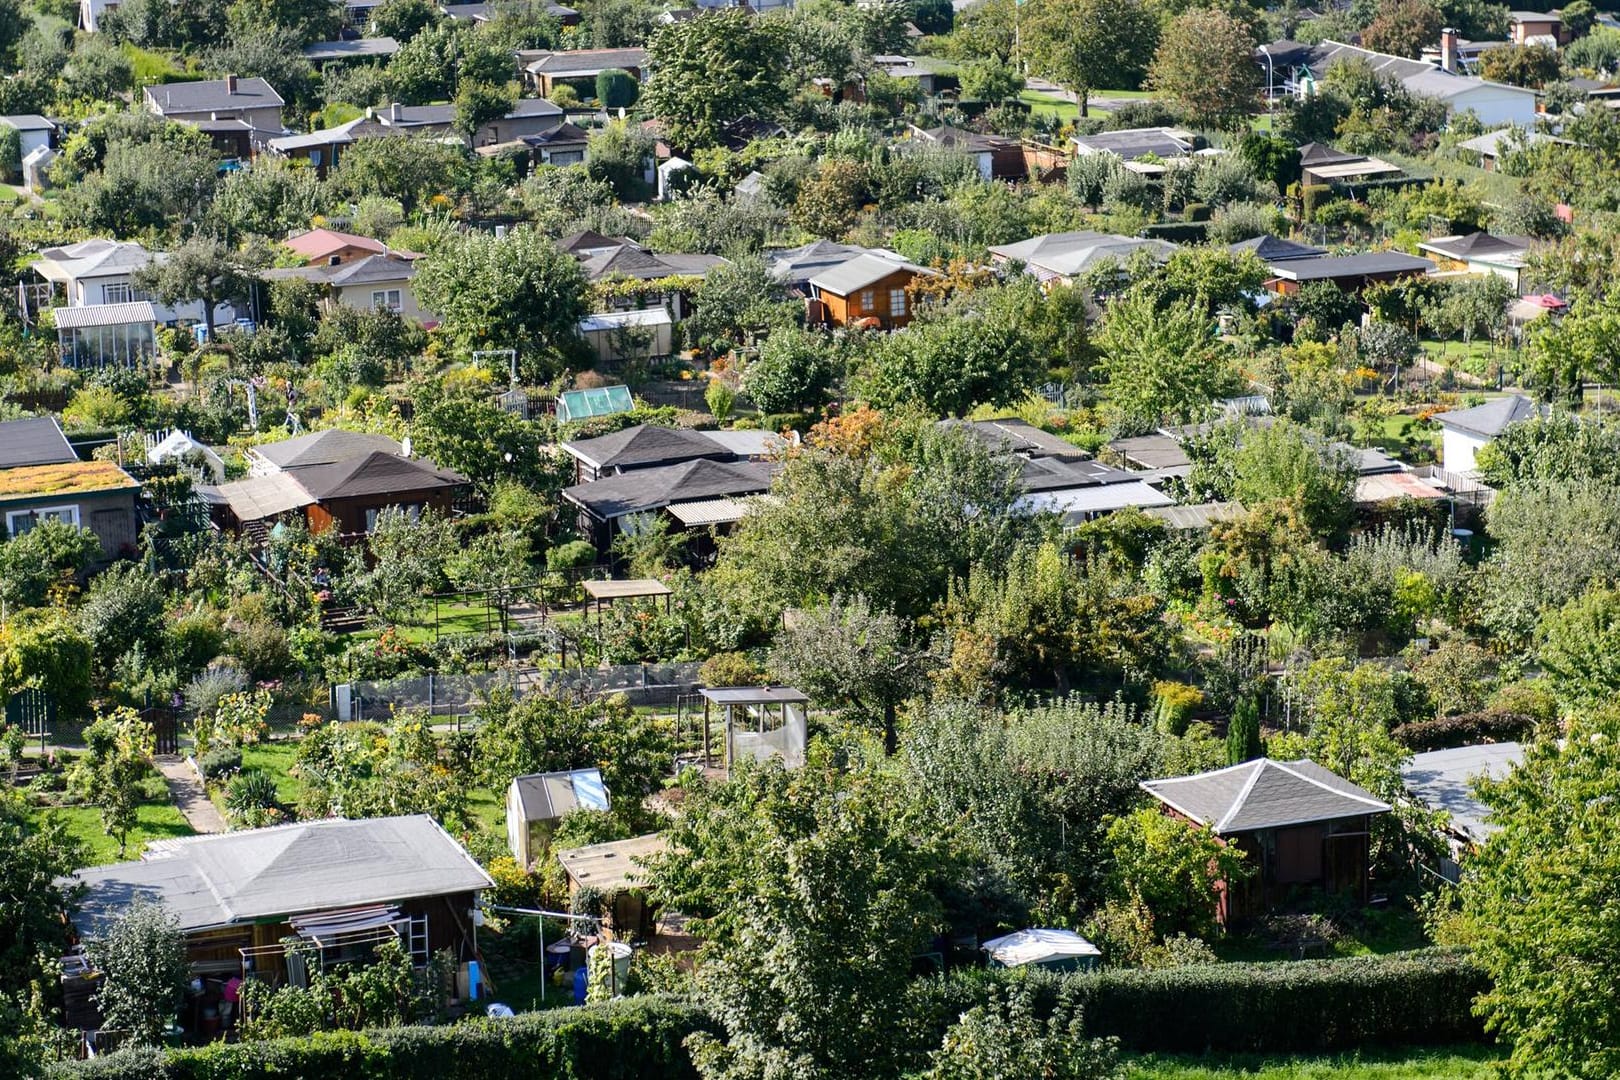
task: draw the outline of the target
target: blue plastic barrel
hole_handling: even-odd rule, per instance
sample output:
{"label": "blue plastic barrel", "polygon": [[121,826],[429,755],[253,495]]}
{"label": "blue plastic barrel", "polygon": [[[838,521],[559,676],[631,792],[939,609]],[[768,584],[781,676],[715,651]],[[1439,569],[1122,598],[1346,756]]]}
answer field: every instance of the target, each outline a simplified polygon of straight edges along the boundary
{"label": "blue plastic barrel", "polygon": [[582,966],[574,971],[574,998],[577,1005],[584,1005],[587,998],[588,976],[588,966]]}

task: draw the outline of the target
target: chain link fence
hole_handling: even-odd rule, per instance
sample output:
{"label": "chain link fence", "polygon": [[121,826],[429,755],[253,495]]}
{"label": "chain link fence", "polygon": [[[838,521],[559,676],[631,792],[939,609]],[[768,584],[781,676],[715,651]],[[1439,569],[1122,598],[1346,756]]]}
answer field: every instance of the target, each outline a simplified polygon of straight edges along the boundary
{"label": "chain link fence", "polygon": [[332,685],[329,706],[338,720],[387,719],[399,711],[420,710],[436,716],[457,717],[468,715],[495,692],[506,689],[518,697],[532,692],[565,693],[586,697],[623,693],[634,706],[674,705],[680,695],[691,692],[698,684],[699,662],[621,665],[607,668],[558,670],[521,667],[467,675],[432,675],[383,681],[366,681]]}

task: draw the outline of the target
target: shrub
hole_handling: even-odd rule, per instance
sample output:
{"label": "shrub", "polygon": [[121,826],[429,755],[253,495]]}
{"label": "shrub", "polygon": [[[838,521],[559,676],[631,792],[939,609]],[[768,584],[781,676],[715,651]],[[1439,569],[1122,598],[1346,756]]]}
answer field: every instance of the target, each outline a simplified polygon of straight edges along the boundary
{"label": "shrub", "polygon": [[222,746],[201,755],[197,761],[197,765],[205,780],[216,780],[235,772],[241,768],[242,760],[242,751],[236,746]]}
{"label": "shrub", "polygon": [[608,110],[616,110],[634,105],[639,95],[640,85],[636,78],[624,69],[613,68],[602,71],[597,74],[595,81],[596,96],[601,107]]}
{"label": "shrub", "polygon": [[277,791],[274,778],[268,773],[257,768],[237,773],[230,781],[225,794],[225,806],[233,821],[248,827],[259,827],[272,823],[279,815],[277,803]]}
{"label": "shrub", "polygon": [[750,686],[758,683],[761,675],[756,665],[751,662],[745,654],[737,652],[724,652],[713,655],[703,662],[699,670],[699,682],[708,687],[723,687]]}
{"label": "shrub", "polygon": [[1527,714],[1496,709],[1486,710],[1399,725],[1392,730],[1393,737],[1404,746],[1416,752],[1451,748],[1483,743],[1507,742],[1522,740],[1532,733],[1536,726],[1536,718]]}
{"label": "shrub", "polygon": [[597,554],[595,547],[587,541],[577,540],[562,544],[549,550],[546,555],[547,571],[556,572],[585,568],[596,564]]}
{"label": "shrub", "polygon": [[412,1026],[354,1032],[326,1032],[307,1037],[178,1049],[161,1058],[151,1051],[120,1052],[87,1061],[58,1064],[48,1074],[52,1080],[241,1080],[265,1076],[341,1076],[348,1080],[488,1080],[516,1076],[586,1080],[635,1077],[641,1080],[695,1080],[696,1074],[681,1041],[692,1032],[715,1027],[696,1007],[660,998],[643,997],[578,1008],[564,1008],[499,1020],[477,1019],[449,1026]]}

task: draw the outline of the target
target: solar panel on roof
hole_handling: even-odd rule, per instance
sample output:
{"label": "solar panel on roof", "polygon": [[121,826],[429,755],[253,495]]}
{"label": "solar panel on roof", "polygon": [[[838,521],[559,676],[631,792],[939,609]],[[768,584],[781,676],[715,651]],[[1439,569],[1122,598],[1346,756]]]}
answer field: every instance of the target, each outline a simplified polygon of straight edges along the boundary
{"label": "solar panel on roof", "polygon": [[628,386],[617,385],[606,387],[568,391],[559,396],[557,404],[557,416],[560,421],[569,421],[616,414],[630,411],[635,407]]}

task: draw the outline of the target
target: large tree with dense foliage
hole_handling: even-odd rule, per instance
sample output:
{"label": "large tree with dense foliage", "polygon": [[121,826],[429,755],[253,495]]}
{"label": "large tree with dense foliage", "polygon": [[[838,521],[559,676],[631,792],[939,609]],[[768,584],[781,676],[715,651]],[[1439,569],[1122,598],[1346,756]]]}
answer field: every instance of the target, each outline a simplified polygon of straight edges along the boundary
{"label": "large tree with dense foliage", "polygon": [[242,254],[216,238],[198,235],[188,239],[160,261],[155,260],[134,274],[134,283],[164,303],[172,305],[201,300],[203,309],[203,320],[211,341],[215,332],[215,308],[223,303],[243,300],[253,287],[249,261]]}
{"label": "large tree with dense foliage", "polygon": [[1004,312],[952,308],[926,314],[903,333],[890,336],[875,349],[866,382],[874,402],[882,407],[916,402],[935,415],[963,416],[978,404],[1004,406],[1022,399],[1044,372],[1044,363],[1035,355],[1030,338],[1017,321]]}
{"label": "large tree with dense foliage", "polygon": [[661,121],[672,144],[692,150],[714,144],[725,124],[748,116],[769,117],[787,100],[786,35],[780,21],[756,19],[741,9],[726,9],[710,18],[683,20],[659,28],[648,43],[649,65],[653,74],[642,91],[641,106]]}
{"label": "large tree with dense foliage", "polygon": [[524,377],[540,382],[553,376],[578,347],[577,323],[586,313],[584,275],[577,261],[536,230],[522,226],[501,237],[483,233],[468,233],[449,240],[420,262],[413,283],[422,307],[441,316],[441,331],[463,349],[516,349]]}
{"label": "large tree with dense foliage", "polygon": [[1620,713],[1610,709],[1573,715],[1564,737],[1529,744],[1523,762],[1502,781],[1481,785],[1496,831],[1469,862],[1462,886],[1463,916],[1476,957],[1492,976],[1492,986],[1478,1003],[1489,1027],[1511,1050],[1506,1071],[1515,1076],[1557,1075],[1597,1080],[1620,1073],[1620,986],[1612,976],[1620,966],[1620,933],[1616,933],[1614,895],[1620,887],[1620,846],[1614,839],[1614,806],[1620,769]]}
{"label": "large tree with dense foliage", "polygon": [[1023,13],[1022,40],[1034,70],[1076,94],[1082,116],[1087,115],[1088,98],[1094,90],[1134,89],[1142,82],[1161,32],[1158,17],[1139,0],[1034,0]]}
{"label": "large tree with dense foliage", "polygon": [[1199,127],[1224,130],[1246,128],[1248,116],[1258,107],[1261,73],[1253,57],[1254,42],[1248,26],[1220,8],[1205,8],[1186,12],[1168,23],[1149,72],[1149,84],[1162,99]]}
{"label": "large tree with dense foliage", "polygon": [[1363,34],[1363,45],[1372,50],[1415,59],[1421,55],[1422,50],[1438,41],[1440,32],[1445,24],[1441,10],[1430,0],[1381,0],[1376,15]]}
{"label": "large tree with dense foliage", "polygon": [[694,917],[706,945],[696,973],[698,992],[726,1038],[694,1037],[691,1043],[700,1074],[711,1080],[758,1080],[787,1076],[811,1080],[894,1074],[905,1039],[896,1038],[894,1008],[906,991],[912,959],[939,925],[938,905],[925,887],[937,863],[932,844],[908,836],[885,778],[864,768],[842,770],[815,758],[791,773],[778,762],[736,766],[725,785],[700,785],[689,792],[669,836],[670,852],[653,863],[653,893],[663,905]]}
{"label": "large tree with dense foliage", "polygon": [[1231,381],[1231,371],[1225,349],[1215,335],[1214,325],[1194,300],[1176,301],[1161,307],[1151,291],[1139,288],[1109,304],[1097,342],[1102,357],[1097,366],[1107,379],[1113,403],[1120,409],[1128,426],[1145,430],[1165,419],[1180,421],[1197,420]]}

